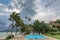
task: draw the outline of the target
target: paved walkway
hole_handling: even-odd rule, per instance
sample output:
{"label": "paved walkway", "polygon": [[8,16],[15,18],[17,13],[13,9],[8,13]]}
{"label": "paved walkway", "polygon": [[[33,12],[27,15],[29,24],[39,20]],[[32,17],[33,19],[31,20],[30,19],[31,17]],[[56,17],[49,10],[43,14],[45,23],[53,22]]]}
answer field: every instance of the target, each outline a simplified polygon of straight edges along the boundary
{"label": "paved walkway", "polygon": [[[23,35],[19,37],[15,37],[12,39],[10,40],[24,40],[24,36]],[[43,40],[59,40],[51,37],[45,36],[47,38]],[[43,39],[39,39],[37,40],[41,40]],[[31,40],[32,40],[32,39],[31,38]]]}
{"label": "paved walkway", "polygon": [[47,40],[59,40],[48,36],[45,36]]}

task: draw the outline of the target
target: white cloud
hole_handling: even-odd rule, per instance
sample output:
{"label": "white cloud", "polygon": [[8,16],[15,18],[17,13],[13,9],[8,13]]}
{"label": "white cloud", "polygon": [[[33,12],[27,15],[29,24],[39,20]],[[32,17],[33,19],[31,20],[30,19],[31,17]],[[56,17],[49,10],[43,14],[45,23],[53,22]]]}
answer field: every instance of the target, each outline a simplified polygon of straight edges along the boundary
{"label": "white cloud", "polygon": [[[59,15],[60,11],[59,13],[60,9],[60,0],[46,0],[48,1],[44,0],[34,0],[34,6],[33,10],[37,13],[33,15],[35,16],[32,17],[33,20],[38,19],[39,20],[43,20],[47,21],[54,20],[60,17],[60,13]],[[8,15],[12,13],[14,11],[21,13],[20,12],[22,11],[24,15],[28,15],[28,14],[24,14],[26,13],[30,13],[29,14],[30,15],[31,12],[31,16],[33,12],[26,9],[26,8],[30,8],[31,9],[30,5],[32,5],[32,4],[28,2],[31,0],[26,1],[28,0],[11,0],[11,2],[7,5],[3,5],[5,4],[0,3],[0,15]],[[46,4],[47,6],[48,7],[45,6]],[[25,8],[25,9],[24,10],[24,8]],[[35,9],[34,10],[34,8],[35,8]],[[24,11],[26,12],[23,12]],[[29,12],[27,12],[27,11],[28,11]],[[23,16],[23,15],[22,14],[22,16]]]}
{"label": "white cloud", "polygon": [[[60,11],[60,0],[49,0],[50,2],[47,2],[47,4],[43,3],[46,2],[46,0],[43,0],[44,2],[41,2],[41,3],[39,2],[39,0],[38,0],[38,2],[37,1],[35,3],[37,8],[38,8],[35,10],[36,12],[35,16],[33,16],[33,18],[31,18],[35,20],[35,19],[37,19],[41,21],[44,20],[44,21],[51,21],[51,20],[55,20],[60,18],[60,16],[59,16],[60,14],[59,13],[60,13],[59,11]],[[46,8],[45,5],[48,5]],[[53,2],[52,4],[51,2]],[[50,4],[49,6],[48,4]],[[40,4],[39,3],[40,3]]]}
{"label": "white cloud", "polygon": [[20,13],[20,10],[16,9],[5,9],[5,12],[10,12],[11,13],[15,11],[15,12]]}
{"label": "white cloud", "polygon": [[7,5],[0,3],[0,15],[8,15],[15,11],[15,12],[20,13],[20,9],[17,8],[21,5],[16,4],[14,4],[18,2],[12,1]]}
{"label": "white cloud", "polygon": [[4,5],[0,3],[0,6],[2,6]]}
{"label": "white cloud", "polygon": [[[25,17],[26,16],[30,17],[31,15],[32,21],[33,21],[37,19],[40,21],[46,21],[47,22],[53,20],[60,19],[60,0],[47,0],[48,1],[50,2],[46,2],[46,0],[15,0],[11,0],[11,2],[7,5],[0,3],[0,20],[1,20],[5,23],[7,24],[4,26],[8,26],[10,24],[8,22],[10,21],[8,19],[10,14],[14,11],[18,12],[22,14],[21,16]],[[48,7],[45,6],[46,4],[47,6]],[[22,19],[26,20],[23,18],[22,18]],[[33,1],[33,2],[32,3],[32,1]],[[5,20],[7,21],[4,21]]]}

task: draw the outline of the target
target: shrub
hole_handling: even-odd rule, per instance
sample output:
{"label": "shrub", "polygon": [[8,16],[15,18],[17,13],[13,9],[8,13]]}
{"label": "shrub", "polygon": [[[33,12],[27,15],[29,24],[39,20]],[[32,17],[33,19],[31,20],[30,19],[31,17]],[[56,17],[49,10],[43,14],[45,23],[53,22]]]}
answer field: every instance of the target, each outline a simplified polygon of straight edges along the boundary
{"label": "shrub", "polygon": [[60,35],[60,32],[51,32],[51,35]]}
{"label": "shrub", "polygon": [[51,35],[56,35],[56,33],[55,32],[51,32]]}
{"label": "shrub", "polygon": [[57,29],[60,31],[60,28]]}
{"label": "shrub", "polygon": [[52,27],[51,32],[57,32],[59,30],[57,28],[53,28]]}
{"label": "shrub", "polygon": [[28,31],[26,32],[25,33],[25,34],[29,34],[31,32]]}
{"label": "shrub", "polygon": [[13,35],[8,35],[5,40],[8,40],[13,38],[15,36]]}
{"label": "shrub", "polygon": [[58,35],[60,35],[60,32],[58,32]]}

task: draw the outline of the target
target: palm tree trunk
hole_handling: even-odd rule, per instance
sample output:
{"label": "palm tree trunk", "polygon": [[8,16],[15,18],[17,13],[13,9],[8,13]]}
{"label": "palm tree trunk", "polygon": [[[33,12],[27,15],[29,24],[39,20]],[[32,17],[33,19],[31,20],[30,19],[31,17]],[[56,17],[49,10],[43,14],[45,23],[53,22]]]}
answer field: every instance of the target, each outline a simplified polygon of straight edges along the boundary
{"label": "palm tree trunk", "polygon": [[12,19],[12,24],[11,31],[11,35],[12,37],[13,27],[13,23],[14,21]]}
{"label": "palm tree trunk", "polygon": [[43,34],[45,34],[45,29],[43,29]]}
{"label": "palm tree trunk", "polygon": [[16,36],[17,34],[17,26],[16,28]]}

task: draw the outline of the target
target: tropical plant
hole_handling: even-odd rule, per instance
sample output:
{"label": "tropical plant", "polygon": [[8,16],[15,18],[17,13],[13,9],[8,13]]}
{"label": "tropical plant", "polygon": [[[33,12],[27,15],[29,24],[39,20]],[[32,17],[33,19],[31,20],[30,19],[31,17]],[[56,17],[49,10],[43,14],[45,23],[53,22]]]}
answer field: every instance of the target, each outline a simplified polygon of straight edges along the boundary
{"label": "tropical plant", "polygon": [[28,21],[31,21],[31,18],[28,18]]}
{"label": "tropical plant", "polygon": [[48,31],[49,27],[46,23],[42,22],[39,22],[39,20],[35,20],[35,22],[33,24],[33,29],[35,32],[42,33],[46,33]]}
{"label": "tropical plant", "polygon": [[51,32],[57,32],[58,30],[58,28],[51,28]]}
{"label": "tropical plant", "polygon": [[[26,31],[28,31],[29,25],[27,23],[25,26]],[[31,21],[31,18],[28,18],[26,15],[25,18],[26,19],[29,21]]]}
{"label": "tropical plant", "polygon": [[43,32],[44,33],[48,32],[49,28],[49,25],[44,22],[41,22],[42,33]]}
{"label": "tropical plant", "polygon": [[8,35],[5,40],[8,40],[14,38],[14,35]]}
{"label": "tropical plant", "polygon": [[[23,33],[25,30],[25,25],[21,18],[19,13],[13,12],[10,16],[9,20],[13,22],[12,23],[11,34],[12,36],[12,32],[13,28],[14,27],[18,25],[20,27],[21,27],[21,31],[23,28]],[[14,21],[17,25],[13,26],[14,23]]]}
{"label": "tropical plant", "polygon": [[35,20],[34,24],[33,22],[33,29],[35,32],[39,32],[40,30],[40,22],[38,20]]}
{"label": "tropical plant", "polygon": [[25,20],[26,19],[29,17],[25,16]]}
{"label": "tropical plant", "polygon": [[12,23],[11,26],[12,24],[11,31],[11,36],[12,34],[12,33],[14,25],[14,20],[12,16],[14,16],[15,12],[13,12],[12,15],[11,14],[9,20],[13,22]]}
{"label": "tropical plant", "polygon": [[16,29],[20,26],[17,24],[15,24],[16,31],[16,35],[17,33],[19,30],[20,29]]}
{"label": "tropical plant", "polygon": [[60,20],[58,19],[55,21],[60,24]]}

